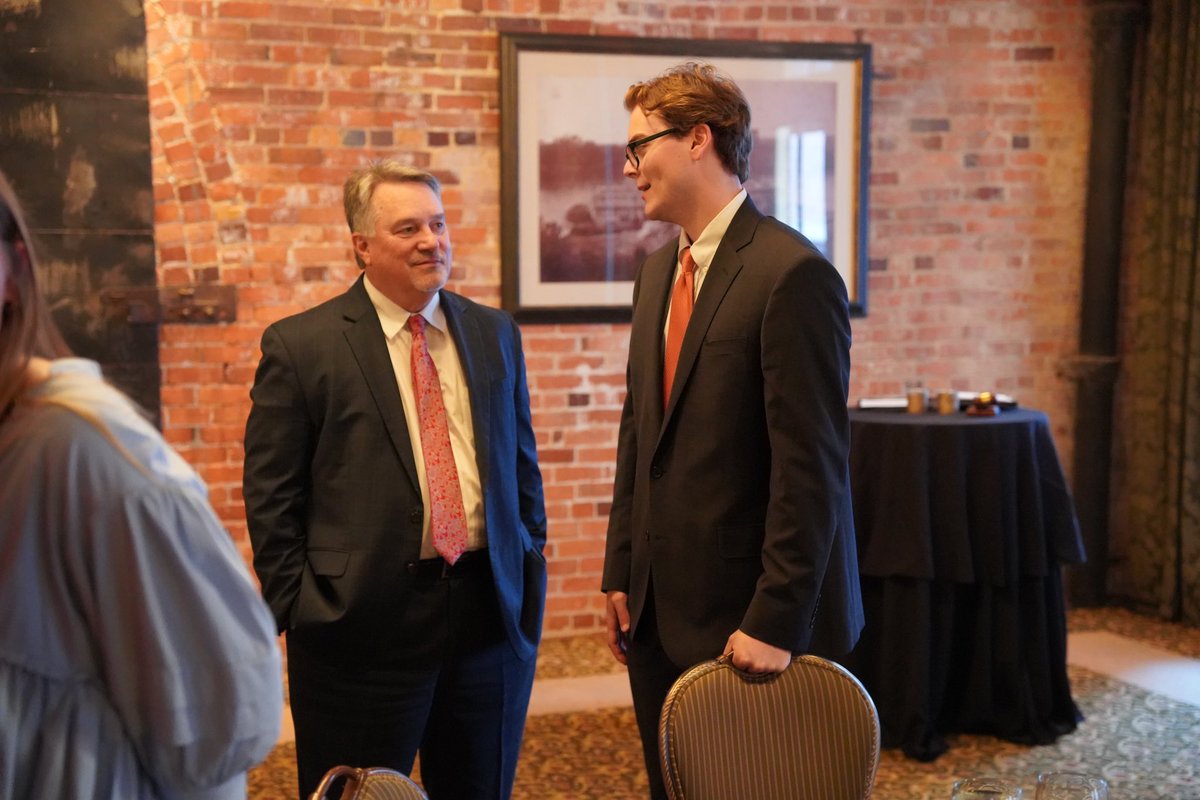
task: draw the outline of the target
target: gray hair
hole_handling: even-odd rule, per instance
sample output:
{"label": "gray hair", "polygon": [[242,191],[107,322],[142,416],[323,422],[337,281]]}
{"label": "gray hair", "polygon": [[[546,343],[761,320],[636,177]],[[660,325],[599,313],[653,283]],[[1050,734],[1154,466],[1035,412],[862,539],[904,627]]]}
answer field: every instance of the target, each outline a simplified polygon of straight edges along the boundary
{"label": "gray hair", "polygon": [[[440,200],[441,196],[440,181],[432,174],[391,158],[377,160],[351,173],[343,185],[343,200],[345,216],[351,233],[369,234],[373,231],[376,221],[372,200],[377,187],[384,183],[421,183],[429,187]],[[365,266],[356,253],[355,258],[361,268]]]}

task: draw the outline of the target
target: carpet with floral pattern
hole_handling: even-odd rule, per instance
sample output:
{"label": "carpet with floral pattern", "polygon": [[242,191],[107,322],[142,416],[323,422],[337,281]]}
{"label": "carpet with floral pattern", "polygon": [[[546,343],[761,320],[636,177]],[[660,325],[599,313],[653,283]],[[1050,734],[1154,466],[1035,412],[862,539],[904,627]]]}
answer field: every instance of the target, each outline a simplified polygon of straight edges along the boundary
{"label": "carpet with floral pattern", "polygon": [[[1050,746],[1027,747],[985,736],[951,736],[949,751],[930,764],[909,760],[898,750],[883,751],[873,796],[882,800],[932,800],[949,797],[951,783],[959,777],[982,774],[1005,775],[1027,786],[1029,798],[1038,772],[1052,769],[1097,773],[1109,780],[1112,800],[1200,800],[1200,709],[1072,665],[1069,670],[1073,696],[1086,717],[1076,731]],[[529,717],[513,800],[620,800],[646,797],[646,783],[631,709],[605,709],[587,712]],[[1115,609],[1072,611],[1069,620],[1071,631],[1105,630],[1193,658],[1200,658],[1200,629],[1173,625]],[[546,640],[539,660],[538,679],[612,672],[614,665],[598,636]],[[288,742],[277,747],[249,777],[250,800],[281,800],[295,797],[294,747]]]}

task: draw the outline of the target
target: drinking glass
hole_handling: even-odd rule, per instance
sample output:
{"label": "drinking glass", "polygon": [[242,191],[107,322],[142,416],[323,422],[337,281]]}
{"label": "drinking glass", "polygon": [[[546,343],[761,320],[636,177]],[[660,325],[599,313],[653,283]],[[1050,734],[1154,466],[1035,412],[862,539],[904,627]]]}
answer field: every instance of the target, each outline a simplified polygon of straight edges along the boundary
{"label": "drinking glass", "polygon": [[1023,794],[1022,787],[1003,778],[988,776],[979,776],[964,779],[954,782],[952,789],[951,800],[1022,800]]}
{"label": "drinking glass", "polygon": [[949,415],[957,413],[959,409],[957,392],[950,390],[939,390],[936,394],[936,407],[939,414],[944,415]]}
{"label": "drinking glass", "polygon": [[1048,772],[1039,774],[1035,800],[1108,800],[1108,786],[1105,780],[1096,776],[1070,772]]}
{"label": "drinking glass", "polygon": [[905,382],[905,389],[907,408],[908,413],[921,414],[926,413],[928,400],[928,392],[922,380],[910,380]]}

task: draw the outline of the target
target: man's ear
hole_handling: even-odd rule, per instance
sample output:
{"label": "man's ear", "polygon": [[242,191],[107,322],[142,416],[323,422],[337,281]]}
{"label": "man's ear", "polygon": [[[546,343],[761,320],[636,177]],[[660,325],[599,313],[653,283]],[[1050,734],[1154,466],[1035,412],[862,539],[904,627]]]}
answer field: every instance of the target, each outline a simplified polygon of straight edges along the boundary
{"label": "man's ear", "polygon": [[352,244],[356,257],[362,265],[369,263],[369,243],[365,235],[358,233],[351,233]]}
{"label": "man's ear", "polygon": [[707,123],[701,123],[694,126],[689,133],[690,139],[689,153],[693,160],[697,160],[713,148],[713,134],[710,127]]}

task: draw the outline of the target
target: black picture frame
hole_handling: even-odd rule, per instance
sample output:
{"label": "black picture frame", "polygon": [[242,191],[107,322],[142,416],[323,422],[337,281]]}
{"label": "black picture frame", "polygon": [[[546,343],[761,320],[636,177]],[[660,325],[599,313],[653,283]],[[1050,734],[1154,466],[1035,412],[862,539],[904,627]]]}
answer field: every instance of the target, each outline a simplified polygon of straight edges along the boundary
{"label": "black picture frame", "polygon": [[502,303],[519,321],[554,323],[629,321],[633,275],[643,257],[678,233],[674,226],[644,219],[637,191],[622,174],[628,115],[622,103],[626,87],[688,60],[708,61],[738,82],[750,101],[755,139],[747,188],[759,208],[807,234],[844,276],[854,317],[867,312],[867,212],[871,46],[863,43],[807,43],[638,38],[505,32],[500,35]]}

